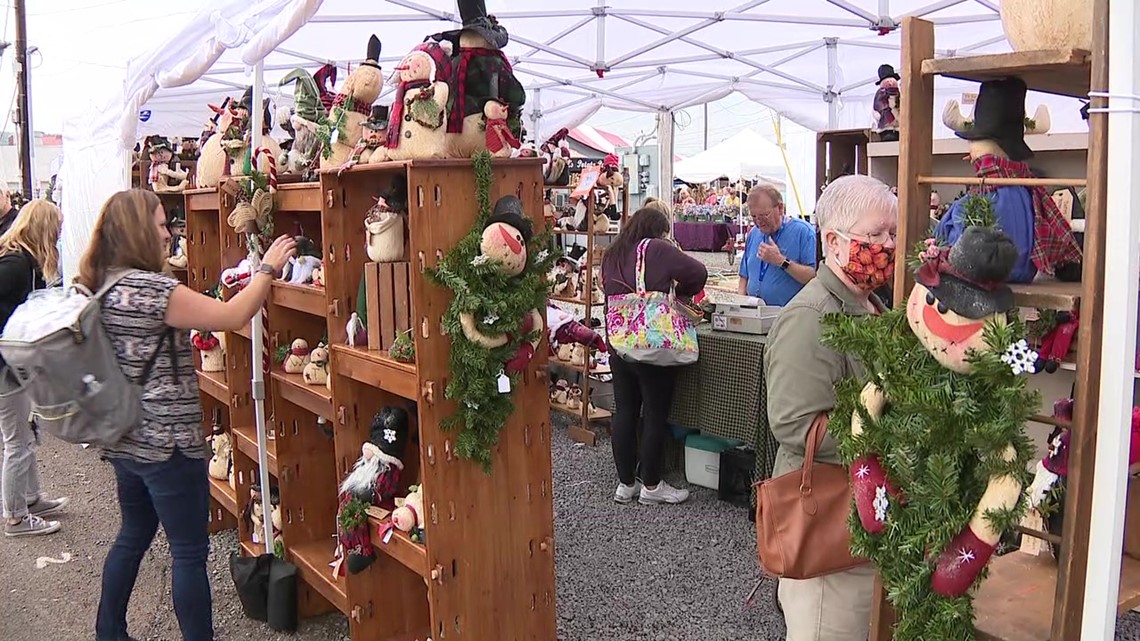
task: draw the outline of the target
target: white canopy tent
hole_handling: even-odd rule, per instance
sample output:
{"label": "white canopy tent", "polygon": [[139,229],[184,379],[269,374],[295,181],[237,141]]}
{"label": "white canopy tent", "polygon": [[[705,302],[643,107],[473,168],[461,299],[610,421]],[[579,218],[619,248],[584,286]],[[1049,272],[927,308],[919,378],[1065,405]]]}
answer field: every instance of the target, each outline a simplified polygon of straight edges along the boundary
{"label": "white canopy tent", "polygon": [[771,179],[779,179],[787,174],[781,150],[777,145],[750,129],[745,129],[732,137],[693,156],[676,163],[674,167],[674,177],[689,183],[700,183],[712,181],[722,177],[734,182],[742,178],[753,178],[760,176]]}
{"label": "white canopy tent", "polygon": [[[513,33],[507,52],[529,94],[525,111],[531,135],[541,139],[560,128],[580,124],[602,106],[659,114],[662,158],[671,159],[672,112],[737,92],[812,130],[867,127],[877,65],[899,63],[898,23],[904,15],[919,15],[935,21],[939,55],[1008,51],[998,20],[998,0],[733,0],[740,4],[695,10],[688,0],[570,0],[536,3],[524,10],[506,0],[488,0],[488,6]],[[131,59],[124,69],[110,61],[76,66],[68,90],[82,96],[65,122],[64,271],[73,275],[100,206],[108,195],[127,186],[129,151],[142,132],[195,133],[207,114],[203,105],[243,91],[256,63],[270,85],[296,65],[313,68],[331,60],[346,69],[361,58],[368,35],[375,32],[385,43],[382,64],[388,68],[425,35],[448,28],[457,21],[452,0],[376,0],[372,14],[360,14],[360,0],[201,0],[198,14],[172,31],[161,46]],[[1102,380],[1115,382],[1101,389],[1101,424],[1120,424],[1131,400],[1131,372],[1132,329],[1136,323],[1137,235],[1136,208],[1140,206],[1140,190],[1133,179],[1140,143],[1136,136],[1114,135],[1110,144],[1109,207],[1132,216],[1110,216],[1108,288],[1134,294],[1110,298],[1113,336],[1124,337],[1124,347],[1105,340]],[[1126,432],[1109,430],[1099,441],[1093,520],[1114,526],[1093,530],[1084,620],[1086,638],[1111,638],[1116,592],[1122,526]],[[1128,133],[1137,126],[1134,98],[1140,84],[1134,65],[1112,67],[1113,130]],[[1134,60],[1140,16],[1132,0],[1110,0],[1112,54],[1116,60]],[[1029,112],[1043,101],[1052,107],[1054,131],[1084,131],[1075,100],[1031,95]],[[974,85],[937,79],[937,102],[956,97]],[[171,28],[166,19],[131,23],[134,30]],[[117,8],[129,14],[129,5],[148,0],[122,0]],[[671,178],[670,162],[664,162],[661,174]],[[936,138],[951,133],[936,126]],[[99,51],[96,41],[87,43],[89,51]]]}

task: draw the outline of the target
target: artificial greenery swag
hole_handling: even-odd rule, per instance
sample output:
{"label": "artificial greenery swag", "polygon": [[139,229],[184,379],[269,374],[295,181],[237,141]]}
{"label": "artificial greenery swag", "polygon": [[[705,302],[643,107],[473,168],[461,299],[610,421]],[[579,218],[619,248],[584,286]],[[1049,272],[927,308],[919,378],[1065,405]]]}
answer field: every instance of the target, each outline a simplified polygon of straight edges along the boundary
{"label": "artificial greenery swag", "polygon": [[[462,457],[479,462],[485,470],[490,471],[493,449],[498,442],[499,433],[515,409],[511,394],[500,392],[499,380],[504,374],[504,363],[511,359],[522,343],[535,339],[545,329],[539,326],[526,333],[522,332],[523,320],[534,310],[544,310],[547,291],[545,277],[557,255],[549,249],[551,238],[549,227],[533,236],[527,246],[527,264],[520,276],[507,276],[496,263],[482,256],[480,248],[482,232],[489,223],[492,211],[491,195],[492,179],[490,154],[483,150],[473,157],[478,211],[472,230],[444,256],[438,266],[427,271],[433,282],[452,291],[454,296],[443,318],[444,330],[451,339],[450,361],[451,379],[446,388],[446,397],[457,402],[457,412],[443,422],[444,429],[459,431],[455,450]],[[489,350],[465,337],[460,318],[464,313],[473,314],[481,333],[492,336],[508,336],[506,344]],[[517,376],[510,376],[512,391],[517,383]]]}

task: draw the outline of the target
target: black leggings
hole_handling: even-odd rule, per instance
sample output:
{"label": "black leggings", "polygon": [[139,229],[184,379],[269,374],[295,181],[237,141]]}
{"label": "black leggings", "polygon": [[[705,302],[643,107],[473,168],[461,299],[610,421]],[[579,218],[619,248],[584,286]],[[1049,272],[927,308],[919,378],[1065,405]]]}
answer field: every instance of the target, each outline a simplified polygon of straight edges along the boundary
{"label": "black leggings", "polygon": [[677,369],[625,361],[613,353],[610,360],[615,403],[615,412],[612,422],[612,448],[619,479],[623,484],[632,485],[635,481],[640,460],[640,479],[645,486],[654,486],[660,481],[662,452],[668,430],[667,421],[672,403]]}

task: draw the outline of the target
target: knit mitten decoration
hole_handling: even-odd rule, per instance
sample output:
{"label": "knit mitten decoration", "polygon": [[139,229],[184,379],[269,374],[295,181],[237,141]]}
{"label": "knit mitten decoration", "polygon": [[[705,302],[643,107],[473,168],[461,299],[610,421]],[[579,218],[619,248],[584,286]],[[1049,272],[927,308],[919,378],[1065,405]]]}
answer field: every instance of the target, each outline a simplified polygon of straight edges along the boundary
{"label": "knit mitten decoration", "polygon": [[970,588],[979,574],[985,567],[996,548],[996,544],[992,545],[980,539],[971,527],[967,527],[946,546],[938,559],[931,580],[932,589],[939,595],[950,598],[961,596]]}
{"label": "knit mitten decoration", "polygon": [[[344,563],[341,567],[341,576],[344,568],[351,574],[356,574],[366,569],[375,561],[376,553],[371,541],[366,513],[362,511],[367,508],[361,501],[347,498],[343,501],[338,515],[337,532],[338,540],[344,555]],[[360,510],[360,514],[346,514],[346,507],[350,513]]]}
{"label": "knit mitten decoration", "polygon": [[901,496],[900,492],[890,484],[877,456],[867,455],[854,460],[849,468],[852,482],[854,500],[862,527],[870,534],[881,534],[885,529],[885,524],[892,506]]}

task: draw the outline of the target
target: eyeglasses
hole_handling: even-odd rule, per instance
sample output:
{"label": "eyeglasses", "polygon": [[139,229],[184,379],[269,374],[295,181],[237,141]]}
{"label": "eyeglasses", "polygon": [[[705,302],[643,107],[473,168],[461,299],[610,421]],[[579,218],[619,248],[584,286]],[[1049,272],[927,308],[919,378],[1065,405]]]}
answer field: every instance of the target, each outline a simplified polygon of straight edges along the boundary
{"label": "eyeglasses", "polygon": [[836,231],[837,234],[850,240],[855,239],[861,240],[875,244],[884,244],[897,242],[897,232],[883,232],[873,235],[862,234],[851,232],[842,232]]}

